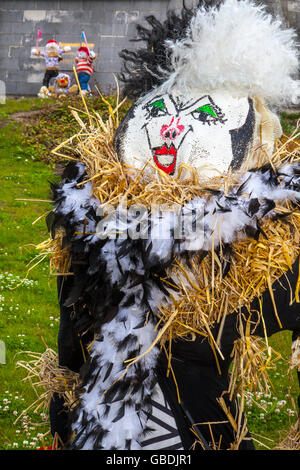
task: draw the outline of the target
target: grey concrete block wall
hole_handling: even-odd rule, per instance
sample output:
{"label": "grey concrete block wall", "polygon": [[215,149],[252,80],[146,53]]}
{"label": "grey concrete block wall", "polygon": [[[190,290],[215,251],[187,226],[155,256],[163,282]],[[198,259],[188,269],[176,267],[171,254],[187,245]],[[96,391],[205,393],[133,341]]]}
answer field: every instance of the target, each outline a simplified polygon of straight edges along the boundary
{"label": "grey concrete block wall", "polygon": [[286,25],[291,27],[295,29],[298,33],[298,37],[300,37],[300,0],[264,0],[264,2],[267,6],[270,11],[284,18]]}
{"label": "grey concrete block wall", "polygon": [[[64,44],[73,44],[71,53],[64,54],[60,70],[72,74],[72,69],[77,48],[76,44],[81,44],[81,30],[85,31],[88,41],[94,44],[94,49],[98,56],[95,66],[95,72],[91,80],[91,85],[97,83],[104,93],[111,93],[115,88],[115,81],[114,77],[120,70],[121,63],[118,55],[121,49],[127,47],[134,48],[136,44],[129,41],[135,37],[135,23],[143,23],[145,16],[152,14],[160,19],[164,18],[168,9],[180,10],[183,0],[52,0],[51,2],[42,0],[0,0],[0,79],[5,81],[7,94],[20,95],[30,94],[35,95],[40,88],[44,69],[44,59],[31,56],[31,48],[35,46],[38,27],[42,30],[43,35],[39,43],[42,48],[51,37]],[[291,26],[299,30],[300,26],[300,0],[265,0],[270,10],[283,15]],[[187,5],[192,3],[196,0],[188,0]]]}
{"label": "grey concrete block wall", "polygon": [[143,22],[143,17],[152,13],[160,18],[164,17],[168,8],[178,8],[181,4],[181,0],[152,0],[148,1],[120,0],[55,0],[50,2],[41,0],[24,0],[14,1],[0,0],[0,79],[6,81],[6,94],[36,94],[41,86],[44,70],[44,59],[31,56],[31,48],[35,46],[38,27],[42,30],[43,35],[39,43],[40,47],[44,46],[49,39],[53,38],[63,44],[72,44],[72,51],[63,55],[64,60],[60,63],[60,70],[69,73],[73,76],[72,69],[77,48],[81,41],[80,33],[84,30],[89,42],[95,44],[93,48],[98,55],[95,65],[95,72],[91,79],[91,85],[98,84],[104,93],[112,92],[116,86],[114,76],[119,73],[121,65],[118,54],[123,47],[135,47],[129,42],[135,35],[135,24]]}

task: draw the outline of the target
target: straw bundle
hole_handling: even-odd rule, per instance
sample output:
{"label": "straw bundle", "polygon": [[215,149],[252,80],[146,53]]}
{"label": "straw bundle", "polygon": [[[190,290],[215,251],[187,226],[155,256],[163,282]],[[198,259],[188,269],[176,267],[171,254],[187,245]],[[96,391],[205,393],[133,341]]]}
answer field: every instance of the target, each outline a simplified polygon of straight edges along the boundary
{"label": "straw bundle", "polygon": [[299,424],[300,426],[299,420],[294,424],[292,425],[290,430],[286,437],[273,449],[275,450],[300,450],[300,435]]}
{"label": "straw bundle", "polygon": [[[41,408],[47,413],[51,399],[55,392],[64,398],[66,407],[71,409],[77,397],[76,393],[79,383],[79,374],[72,371],[66,367],[59,366],[57,353],[48,347],[43,353],[24,352],[28,355],[28,360],[21,360],[17,362],[17,367],[22,367],[28,372],[24,380],[30,382],[35,391],[38,398],[25,410],[19,416],[16,421],[23,415],[27,413],[29,409],[33,409],[36,414]],[[40,393],[41,388],[44,392]]]}

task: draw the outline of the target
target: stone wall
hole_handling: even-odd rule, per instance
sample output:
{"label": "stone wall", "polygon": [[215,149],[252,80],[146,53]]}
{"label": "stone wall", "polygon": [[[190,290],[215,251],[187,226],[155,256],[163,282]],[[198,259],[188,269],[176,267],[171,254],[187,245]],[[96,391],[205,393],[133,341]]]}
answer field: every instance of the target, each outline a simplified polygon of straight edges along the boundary
{"label": "stone wall", "polygon": [[[143,23],[144,16],[152,14],[162,20],[165,16],[167,9],[171,8],[180,9],[182,0],[52,0],[51,2],[42,0],[1,0],[0,5],[0,78],[5,84],[7,94],[22,95],[35,95],[40,88],[43,76],[43,59],[31,56],[31,49],[36,43],[36,35],[39,26],[43,34],[40,43],[41,48],[49,39],[53,38],[65,45],[69,44],[72,48],[72,52],[64,55],[64,59],[61,63],[61,71],[72,73],[72,69],[77,48],[81,43],[81,30],[85,31],[88,40],[99,57],[95,64],[95,73],[91,80],[91,85],[98,84],[104,93],[108,93],[115,88],[114,74],[120,72],[120,60],[118,56],[119,51],[126,47],[135,47],[129,40],[135,37],[135,26],[136,22]],[[291,25],[299,30],[300,24],[300,0],[266,0],[270,9],[284,15]]]}
{"label": "stone wall", "polygon": [[281,3],[283,15],[286,19],[288,24],[292,27],[298,32],[298,36],[300,37],[300,0],[281,0]]}

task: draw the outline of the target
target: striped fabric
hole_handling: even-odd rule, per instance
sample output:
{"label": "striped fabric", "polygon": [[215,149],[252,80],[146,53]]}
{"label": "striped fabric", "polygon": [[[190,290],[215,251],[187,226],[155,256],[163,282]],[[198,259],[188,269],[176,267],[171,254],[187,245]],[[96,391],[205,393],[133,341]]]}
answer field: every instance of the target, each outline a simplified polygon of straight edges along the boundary
{"label": "striped fabric", "polygon": [[77,61],[76,69],[77,73],[82,72],[92,75],[94,68],[94,66],[91,60],[87,59],[82,59]]}
{"label": "striped fabric", "polygon": [[153,430],[148,433],[145,439],[141,444],[143,450],[183,450],[181,439],[177,429],[176,423],[172,412],[169,405],[164,396],[161,389],[157,383],[154,389],[153,397],[151,401],[152,409],[148,416],[147,426]]}

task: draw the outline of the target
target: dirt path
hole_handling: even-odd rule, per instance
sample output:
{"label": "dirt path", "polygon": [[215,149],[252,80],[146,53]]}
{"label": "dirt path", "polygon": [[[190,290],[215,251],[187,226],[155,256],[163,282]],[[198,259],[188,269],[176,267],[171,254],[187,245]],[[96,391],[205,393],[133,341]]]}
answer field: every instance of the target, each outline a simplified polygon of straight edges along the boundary
{"label": "dirt path", "polygon": [[29,122],[29,123],[34,121],[38,118],[49,113],[49,110],[45,109],[37,109],[39,110],[22,111],[10,114],[6,119],[0,119],[0,128],[2,128],[9,124],[9,123],[13,121],[22,122]]}
{"label": "dirt path", "polygon": [[48,114],[49,111],[44,109],[40,109],[36,110],[24,111],[13,113],[9,116],[9,119],[12,119],[17,121],[21,121],[21,122],[34,120],[34,119],[43,115]]}

